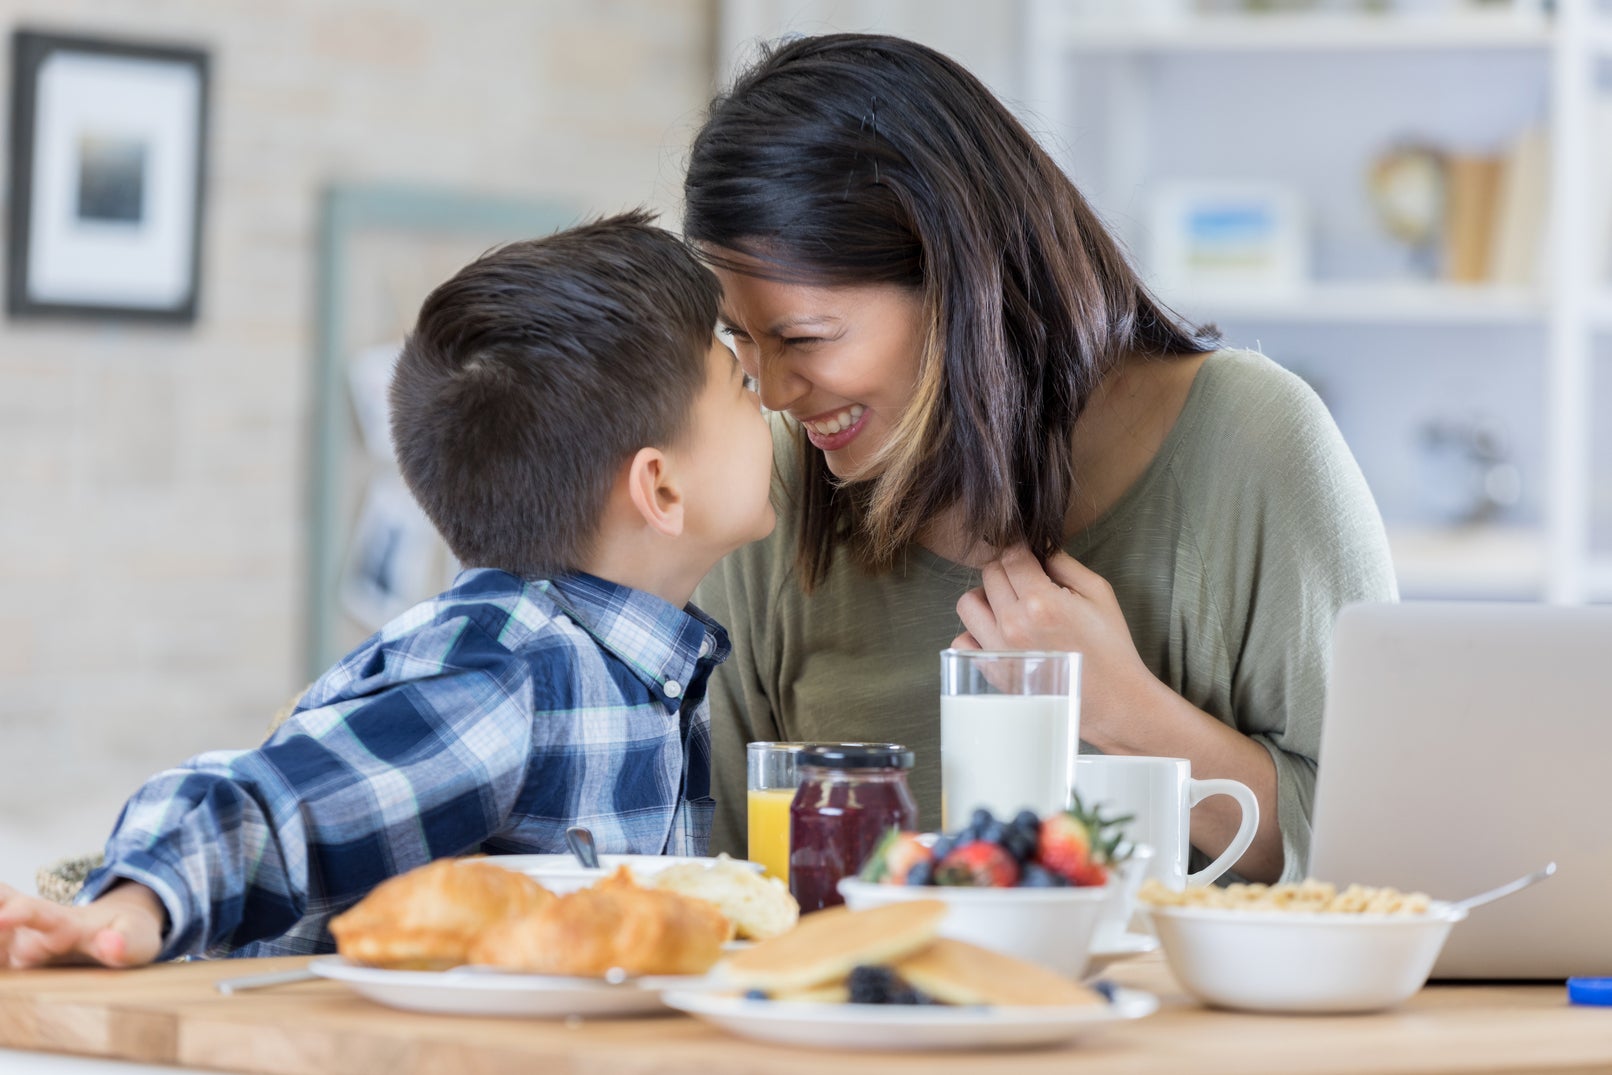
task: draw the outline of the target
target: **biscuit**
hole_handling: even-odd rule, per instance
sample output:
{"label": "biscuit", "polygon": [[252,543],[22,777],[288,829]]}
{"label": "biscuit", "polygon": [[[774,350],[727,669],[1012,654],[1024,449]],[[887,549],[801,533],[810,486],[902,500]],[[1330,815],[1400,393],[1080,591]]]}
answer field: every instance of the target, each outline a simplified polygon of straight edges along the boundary
{"label": "biscuit", "polygon": [[744,989],[760,989],[772,994],[796,993],[843,981],[854,967],[866,964],[892,963],[919,950],[934,939],[949,907],[940,900],[914,900],[858,911],[836,906],[804,917],[794,929],[733,955],[718,968],[721,976]]}
{"label": "biscuit", "polygon": [[799,917],[799,906],[781,880],[764,877],[734,860],[721,855],[713,864],[688,863],[670,867],[654,874],[647,883],[651,887],[706,900],[714,904],[734,923],[739,938],[762,940],[784,933],[794,927]]}

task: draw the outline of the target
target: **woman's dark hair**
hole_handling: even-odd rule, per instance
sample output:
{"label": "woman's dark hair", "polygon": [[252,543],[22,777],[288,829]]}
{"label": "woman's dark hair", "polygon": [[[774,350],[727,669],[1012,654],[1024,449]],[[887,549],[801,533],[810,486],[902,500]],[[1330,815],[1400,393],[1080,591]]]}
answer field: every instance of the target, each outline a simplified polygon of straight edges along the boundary
{"label": "woman's dark hair", "polygon": [[869,570],[885,571],[940,511],[960,502],[966,531],[998,547],[1024,539],[1042,557],[1062,546],[1067,508],[1077,481],[1071,462],[1073,426],[1101,378],[1125,355],[1172,356],[1213,350],[1215,332],[1182,324],[1149,293],[1084,198],[1022,125],[976,78],[948,57],[915,42],[887,36],[839,34],[798,39],[770,47],[713,105],[693,144],[685,184],[685,236],[705,259],[721,268],[825,286],[883,283],[909,287],[924,300],[928,329],[917,389],[870,481],[839,484],[801,435],[802,519],[796,562],[807,590],[822,580],[842,543]]}
{"label": "woman's dark hair", "polygon": [[652,224],[653,216],[641,210],[493,250],[467,266],[426,298],[396,366],[390,390],[391,427],[401,473],[412,493],[461,563],[536,577],[579,568],[592,547],[613,481],[623,463],[642,447],[673,445],[685,432],[705,377],[721,291],[713,274],[691,256],[680,239]]}

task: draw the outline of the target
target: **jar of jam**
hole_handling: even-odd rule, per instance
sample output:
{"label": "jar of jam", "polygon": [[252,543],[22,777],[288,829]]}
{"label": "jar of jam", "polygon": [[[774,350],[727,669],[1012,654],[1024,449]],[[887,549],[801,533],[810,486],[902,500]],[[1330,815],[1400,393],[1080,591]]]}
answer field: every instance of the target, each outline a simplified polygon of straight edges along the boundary
{"label": "jar of jam", "polygon": [[789,886],[803,914],[843,903],[836,884],[842,878],[855,875],[889,828],[916,830],[918,813],[907,783],[907,774],[914,765],[914,753],[901,745],[886,743],[816,743],[803,746],[797,756],[800,785],[790,807]]}

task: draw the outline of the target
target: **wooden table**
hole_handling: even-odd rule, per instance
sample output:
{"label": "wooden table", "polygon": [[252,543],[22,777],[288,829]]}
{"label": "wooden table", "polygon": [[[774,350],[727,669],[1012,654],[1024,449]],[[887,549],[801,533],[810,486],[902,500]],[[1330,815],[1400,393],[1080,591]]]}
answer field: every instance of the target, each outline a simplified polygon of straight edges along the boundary
{"label": "wooden table", "polygon": [[684,1015],[563,1022],[430,1016],[394,1011],[365,1001],[335,982],[311,982],[231,996],[215,993],[214,979],[299,966],[301,959],[172,964],[126,972],[84,968],[0,973],[0,1047],[65,1052],[151,1063],[278,1075],[427,1075],[527,1075],[572,1072],[590,1075],[723,1075],[759,1072],[846,1075],[934,1071],[1161,1073],[1172,1075],[1273,1075],[1465,1072],[1587,1073],[1612,1071],[1612,1009],[1569,1007],[1561,984],[1431,986],[1393,1012],[1364,1016],[1312,1017],[1247,1015],[1206,1010],[1182,995],[1157,955],[1110,967],[1109,978],[1160,995],[1161,1012],[1146,1019],[1120,1024],[1066,1048],[1021,1052],[863,1053],[778,1047],[734,1038]]}

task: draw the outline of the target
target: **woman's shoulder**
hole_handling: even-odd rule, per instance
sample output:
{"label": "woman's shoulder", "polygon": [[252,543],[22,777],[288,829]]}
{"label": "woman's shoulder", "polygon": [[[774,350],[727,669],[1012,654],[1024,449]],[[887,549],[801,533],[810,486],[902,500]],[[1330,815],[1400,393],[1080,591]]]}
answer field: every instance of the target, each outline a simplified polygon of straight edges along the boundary
{"label": "woman's shoulder", "polygon": [[[1268,459],[1275,453],[1291,453],[1335,455],[1344,445],[1326,404],[1305,380],[1258,351],[1228,348],[1211,354],[1201,367],[1181,419],[1187,450],[1178,452],[1177,459],[1225,460],[1228,454]],[[1206,453],[1205,446],[1217,449]]]}

